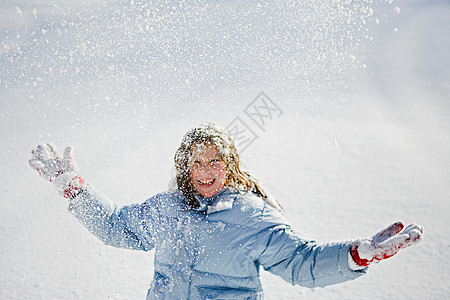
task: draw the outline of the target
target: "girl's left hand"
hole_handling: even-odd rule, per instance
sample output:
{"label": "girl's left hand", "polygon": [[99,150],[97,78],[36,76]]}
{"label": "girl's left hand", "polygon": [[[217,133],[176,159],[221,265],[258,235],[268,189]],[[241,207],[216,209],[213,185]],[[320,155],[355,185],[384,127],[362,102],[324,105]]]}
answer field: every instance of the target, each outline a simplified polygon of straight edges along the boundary
{"label": "girl's left hand", "polygon": [[412,224],[405,228],[405,225],[401,222],[396,222],[378,233],[371,238],[356,241],[352,246],[350,250],[351,256],[358,266],[364,267],[367,266],[373,262],[378,262],[393,256],[401,249],[417,244],[423,239],[424,230],[422,226],[416,224]]}

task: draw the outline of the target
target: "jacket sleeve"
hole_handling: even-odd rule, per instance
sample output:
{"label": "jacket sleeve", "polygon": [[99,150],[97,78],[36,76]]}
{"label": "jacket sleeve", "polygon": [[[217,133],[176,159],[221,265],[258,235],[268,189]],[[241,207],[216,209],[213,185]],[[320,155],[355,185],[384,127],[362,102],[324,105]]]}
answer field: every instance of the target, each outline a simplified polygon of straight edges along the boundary
{"label": "jacket sleeve", "polygon": [[349,242],[331,243],[318,245],[315,241],[307,241],[303,239],[295,232],[292,229],[278,212],[266,206],[262,214],[259,230],[257,236],[257,248],[258,262],[268,271],[281,277],[285,280],[293,285],[299,285],[307,287],[322,287],[354,279],[364,274],[366,269],[356,271],[352,271],[349,267],[348,262],[348,253],[351,243]]}
{"label": "jacket sleeve", "polygon": [[154,247],[155,241],[159,214],[157,208],[153,204],[155,196],[142,204],[138,205],[127,206],[120,208],[105,197],[94,190],[90,187],[86,187],[76,198],[72,200],[69,206],[69,211],[93,234],[106,244],[117,247],[148,251]]}

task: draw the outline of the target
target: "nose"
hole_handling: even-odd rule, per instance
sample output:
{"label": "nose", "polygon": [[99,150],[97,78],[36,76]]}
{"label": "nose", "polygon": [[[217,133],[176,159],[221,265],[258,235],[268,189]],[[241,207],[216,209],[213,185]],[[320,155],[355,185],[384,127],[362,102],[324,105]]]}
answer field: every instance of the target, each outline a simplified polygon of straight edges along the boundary
{"label": "nose", "polygon": [[213,173],[212,175],[212,167],[206,164],[201,166],[198,169],[199,175],[209,177],[207,176],[212,177]]}

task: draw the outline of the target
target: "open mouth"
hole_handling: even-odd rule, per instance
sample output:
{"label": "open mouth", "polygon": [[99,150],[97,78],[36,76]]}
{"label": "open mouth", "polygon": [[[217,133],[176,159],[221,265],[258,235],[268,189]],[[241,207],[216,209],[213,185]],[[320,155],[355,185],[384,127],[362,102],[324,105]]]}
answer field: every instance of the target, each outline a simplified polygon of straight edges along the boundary
{"label": "open mouth", "polygon": [[215,180],[216,179],[211,179],[209,180],[198,180],[198,184],[202,187],[206,188],[210,187],[214,184]]}

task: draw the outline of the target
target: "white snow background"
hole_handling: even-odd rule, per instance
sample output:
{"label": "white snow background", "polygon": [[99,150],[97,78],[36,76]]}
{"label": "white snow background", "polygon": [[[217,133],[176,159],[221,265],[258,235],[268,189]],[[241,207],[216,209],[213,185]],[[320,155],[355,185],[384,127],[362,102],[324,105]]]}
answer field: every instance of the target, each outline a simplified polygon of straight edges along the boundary
{"label": "white snow background", "polygon": [[[149,4],[139,1],[17,1],[0,1],[0,237],[0,299],[144,299],[153,274],[153,254],[109,247],[97,240],[68,213],[66,201],[28,165],[31,150],[40,143],[52,142],[62,151],[67,144],[75,147],[75,158],[82,177],[120,205],[136,203],[166,189],[173,172],[173,155],[184,133],[199,123],[211,121],[225,127],[238,116],[260,137],[241,153],[245,168],[257,175],[269,191],[282,203],[293,226],[306,237],[322,242],[368,237],[396,220],[419,223],[425,227],[425,239],[421,244],[371,268],[366,276],[343,284],[313,290],[291,285],[263,270],[262,278],[266,299],[448,299],[450,295],[450,220],[450,85],[449,61],[450,37],[450,3],[443,0],[351,1],[153,1]],[[283,114],[267,120],[263,131],[242,111],[262,90],[282,109]]]}

